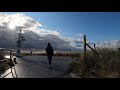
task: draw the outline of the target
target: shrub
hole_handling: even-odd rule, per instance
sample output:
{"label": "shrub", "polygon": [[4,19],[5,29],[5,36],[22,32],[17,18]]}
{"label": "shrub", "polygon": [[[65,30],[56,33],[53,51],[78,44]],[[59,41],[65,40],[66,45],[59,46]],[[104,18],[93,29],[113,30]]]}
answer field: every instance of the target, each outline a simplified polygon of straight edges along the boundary
{"label": "shrub", "polygon": [[[76,62],[77,61],[73,61],[70,63],[71,71],[76,74],[83,77],[88,77],[92,76],[101,78],[108,77],[108,78],[111,77],[120,77],[120,72],[119,74],[120,70],[120,51],[115,51],[107,49],[100,49],[96,51],[99,53],[99,56],[98,56],[91,51],[87,52],[86,57],[85,59],[81,58]],[[82,55],[80,56],[83,56],[83,52]]]}

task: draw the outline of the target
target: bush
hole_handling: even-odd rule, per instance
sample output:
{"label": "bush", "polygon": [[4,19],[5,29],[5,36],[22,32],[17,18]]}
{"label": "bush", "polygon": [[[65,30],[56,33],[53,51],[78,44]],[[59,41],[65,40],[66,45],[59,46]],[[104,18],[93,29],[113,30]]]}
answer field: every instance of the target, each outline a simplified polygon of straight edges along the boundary
{"label": "bush", "polygon": [[[101,78],[108,77],[108,78],[111,77],[120,77],[120,72],[119,74],[120,70],[120,51],[115,51],[107,49],[100,49],[96,51],[99,53],[99,56],[98,56],[91,51],[89,52],[87,52],[86,57],[85,59],[81,58],[76,62],[77,61],[74,61],[70,63],[71,71],[80,76],[84,77],[88,77],[93,76]],[[83,53],[82,54],[83,56]]]}

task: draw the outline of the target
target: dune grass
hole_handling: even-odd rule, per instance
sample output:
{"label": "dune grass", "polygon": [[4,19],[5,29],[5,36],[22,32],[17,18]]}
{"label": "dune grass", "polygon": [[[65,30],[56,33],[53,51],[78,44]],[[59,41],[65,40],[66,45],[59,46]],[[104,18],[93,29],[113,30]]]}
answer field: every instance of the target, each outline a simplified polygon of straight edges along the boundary
{"label": "dune grass", "polygon": [[70,68],[71,72],[76,74],[77,75],[81,77],[89,78],[90,77],[105,78],[119,78],[120,76],[120,51],[118,50],[119,51],[115,50],[117,51],[106,49],[100,49],[96,51],[99,53],[99,56],[98,56],[94,53],[92,51],[88,51],[86,55],[86,57],[87,58],[83,59],[83,53],[80,54],[79,60],[75,61],[77,60],[72,61],[70,64]]}

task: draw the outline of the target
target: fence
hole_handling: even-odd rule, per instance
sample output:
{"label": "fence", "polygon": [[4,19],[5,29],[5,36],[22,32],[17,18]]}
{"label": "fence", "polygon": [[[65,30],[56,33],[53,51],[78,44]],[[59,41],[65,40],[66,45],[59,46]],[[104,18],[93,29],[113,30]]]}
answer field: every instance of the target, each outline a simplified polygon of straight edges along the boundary
{"label": "fence", "polygon": [[99,55],[96,51],[96,46],[94,42],[94,49],[89,45],[87,44],[86,39],[86,35],[84,35],[84,60],[86,57],[86,46],[88,46],[95,54]]}
{"label": "fence", "polygon": [[[17,78],[17,73],[15,67],[16,62],[15,64],[14,60],[15,61],[15,57],[13,61],[12,58],[12,50],[9,50],[4,48],[0,48],[0,56],[3,58],[0,58],[0,68],[3,64],[8,64],[6,65],[5,65],[4,70],[5,71],[9,69],[11,69],[9,70],[11,71],[6,74],[2,76],[2,72],[0,70],[0,78],[4,78],[10,74],[12,74],[13,79],[14,78]],[[5,53],[3,53],[3,51],[7,52],[10,57],[11,58],[7,58],[3,57]],[[13,72],[13,70],[15,73],[15,77]],[[7,63],[8,61],[9,63],[10,64]]]}

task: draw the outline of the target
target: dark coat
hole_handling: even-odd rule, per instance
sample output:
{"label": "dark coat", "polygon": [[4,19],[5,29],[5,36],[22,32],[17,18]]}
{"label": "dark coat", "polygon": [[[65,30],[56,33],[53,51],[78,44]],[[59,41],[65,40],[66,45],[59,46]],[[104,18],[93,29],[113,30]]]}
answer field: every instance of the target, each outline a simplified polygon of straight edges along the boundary
{"label": "dark coat", "polygon": [[47,56],[53,56],[54,52],[52,46],[47,46],[46,50]]}

